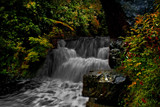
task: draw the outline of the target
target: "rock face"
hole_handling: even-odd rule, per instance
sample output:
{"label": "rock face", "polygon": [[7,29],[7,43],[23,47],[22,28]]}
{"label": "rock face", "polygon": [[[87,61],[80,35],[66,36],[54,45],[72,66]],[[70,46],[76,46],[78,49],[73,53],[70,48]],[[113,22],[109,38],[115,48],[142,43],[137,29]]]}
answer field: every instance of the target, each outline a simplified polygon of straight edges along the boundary
{"label": "rock face", "polygon": [[114,68],[120,64],[121,58],[121,54],[123,53],[122,42],[123,41],[117,40],[116,41],[112,41],[110,44],[109,60],[109,64],[111,68]]}
{"label": "rock face", "polygon": [[131,26],[134,24],[135,18],[137,15],[142,15],[148,12],[152,12],[153,10],[153,1],[155,0],[100,0],[102,4],[103,8],[105,12],[107,25],[108,27],[108,32],[111,37],[111,38],[121,36],[125,36],[126,34],[126,30],[130,28],[128,27]]}
{"label": "rock face", "polygon": [[122,8],[125,13],[127,17],[127,22],[131,25],[133,25],[134,21],[134,18],[138,15],[142,15],[148,12],[154,11],[153,10],[153,1],[155,0],[115,0],[120,3]]}
{"label": "rock face", "polygon": [[83,80],[83,90],[82,95],[85,96],[92,98],[96,98],[95,102],[102,104],[108,105],[111,106],[116,106],[118,102],[119,98],[121,98],[123,94],[122,94],[125,89],[124,87],[127,83],[128,82],[126,78],[126,77],[123,76],[119,74],[112,70],[107,70],[109,71],[99,71],[89,72],[88,74],[84,75]]}

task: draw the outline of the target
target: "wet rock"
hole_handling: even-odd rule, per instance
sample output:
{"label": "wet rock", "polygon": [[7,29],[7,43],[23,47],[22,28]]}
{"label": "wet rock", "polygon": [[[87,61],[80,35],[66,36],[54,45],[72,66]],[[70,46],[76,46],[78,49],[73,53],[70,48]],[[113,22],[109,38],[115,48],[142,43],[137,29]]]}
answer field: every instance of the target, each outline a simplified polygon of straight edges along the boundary
{"label": "wet rock", "polygon": [[66,43],[64,40],[58,40],[57,45],[58,43],[58,48],[63,47],[65,47]]}
{"label": "wet rock", "polygon": [[77,97],[78,96],[74,96],[73,98],[72,96],[72,99],[76,99]]}
{"label": "wet rock", "polygon": [[121,40],[117,40],[115,41],[111,41],[110,46],[109,59],[109,64],[111,68],[114,68],[120,64],[121,59],[121,55],[123,52],[122,44],[123,44]]}
{"label": "wet rock", "polygon": [[83,81],[83,90],[82,95],[88,97],[92,98],[96,98],[95,102],[111,106],[116,106],[118,102],[118,101],[122,96],[123,91],[125,90],[125,86],[128,82],[125,76],[119,74],[112,70],[107,70],[109,71],[97,71],[91,72],[85,75],[84,74]]}
{"label": "wet rock", "polygon": [[123,49],[122,45],[123,41],[121,40],[112,40],[110,43],[110,49],[116,49],[114,48],[122,50]]}

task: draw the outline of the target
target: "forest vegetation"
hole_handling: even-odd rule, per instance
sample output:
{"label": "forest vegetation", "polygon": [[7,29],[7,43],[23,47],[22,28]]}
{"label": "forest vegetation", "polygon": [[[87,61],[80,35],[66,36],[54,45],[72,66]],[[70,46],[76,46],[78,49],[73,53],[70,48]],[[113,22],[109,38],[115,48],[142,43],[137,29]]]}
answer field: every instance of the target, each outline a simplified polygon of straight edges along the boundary
{"label": "forest vegetation", "polygon": [[[101,4],[99,0],[0,0],[0,63],[0,82],[4,82],[4,83],[18,79],[30,78],[33,77],[40,66],[43,62],[49,50],[56,47],[56,41],[59,39],[69,39],[84,36],[106,36],[108,33],[104,12]],[[121,99],[120,105],[128,107],[132,106],[135,107],[147,107],[156,106],[160,105],[160,38],[160,0],[155,0],[155,11],[152,13],[147,13],[144,15],[140,15],[136,17],[135,24],[130,29],[125,37],[123,37],[124,44],[124,52],[121,59],[122,59],[121,64],[117,69],[117,70],[130,78],[133,83],[126,87],[128,88],[122,101]]]}
{"label": "forest vegetation", "polygon": [[105,24],[105,19],[103,10],[99,0],[52,0],[54,1],[48,0],[28,0],[24,1],[20,0],[0,0],[0,21],[1,19],[0,28],[0,35],[1,33],[0,40],[0,63],[1,61],[0,68],[0,75],[8,76],[13,79],[20,78],[29,77],[33,74],[35,74],[38,68],[37,63],[41,64],[47,53],[49,49],[54,48],[56,43],[56,39],[64,39],[77,37],[82,36],[86,36],[107,35],[107,27]]}
{"label": "forest vegetation", "polygon": [[123,106],[128,107],[156,107],[160,106],[160,6],[160,1],[156,0],[155,3],[155,12],[151,13],[147,13],[144,15],[138,15],[136,18],[134,26],[128,31],[128,35],[124,40],[124,47],[125,51],[122,56],[123,61],[122,61],[120,66],[117,69],[117,70],[130,78],[132,82],[128,87],[127,85],[127,91],[125,97],[121,103]]}

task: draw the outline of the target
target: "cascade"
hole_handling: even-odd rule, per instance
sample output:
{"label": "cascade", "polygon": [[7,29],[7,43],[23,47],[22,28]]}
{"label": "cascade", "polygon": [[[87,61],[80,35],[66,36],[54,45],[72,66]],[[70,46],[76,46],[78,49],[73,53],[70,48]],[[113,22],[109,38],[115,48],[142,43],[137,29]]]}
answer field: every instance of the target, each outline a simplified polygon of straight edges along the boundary
{"label": "cascade", "polygon": [[109,56],[109,37],[102,37],[92,38],[94,37],[83,38],[81,37],[80,39],[73,41],[68,41],[66,44],[65,41],[63,40],[59,40],[58,43],[58,47],[57,49],[53,49],[48,55],[44,64],[43,68],[41,69],[40,70],[38,75],[43,76],[48,76],[54,78],[59,78],[64,80],[68,80],[76,82],[82,81],[82,79],[83,75],[90,71],[101,70],[107,70],[111,69],[109,66],[108,62]]}
{"label": "cascade", "polygon": [[58,42],[57,49],[54,49],[49,52],[43,65],[39,70],[37,74],[38,79],[39,78],[44,78],[40,87],[30,90],[25,91],[21,93],[8,97],[4,99],[0,99],[0,104],[4,107],[85,107],[86,103],[88,100],[88,98],[82,96],[82,85],[83,87],[82,81],[83,75],[90,71],[101,70],[109,70],[111,69],[108,63],[109,63],[109,48],[110,38],[108,37],[95,37],[97,38],[89,37],[83,38],[81,37],[80,39],[68,41],[60,40]]}

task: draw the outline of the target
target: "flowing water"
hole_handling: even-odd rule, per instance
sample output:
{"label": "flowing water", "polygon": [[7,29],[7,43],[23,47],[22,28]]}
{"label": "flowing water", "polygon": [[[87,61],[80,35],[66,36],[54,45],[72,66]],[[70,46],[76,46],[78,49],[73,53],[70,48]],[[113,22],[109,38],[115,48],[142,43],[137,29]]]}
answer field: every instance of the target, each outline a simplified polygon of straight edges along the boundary
{"label": "flowing water", "polygon": [[58,41],[58,47],[59,48],[51,50],[47,56],[43,66],[39,70],[37,74],[38,79],[39,78],[43,78],[41,86],[34,89],[29,89],[25,91],[18,94],[14,94],[9,96],[10,97],[1,98],[0,101],[0,107],[85,107],[88,100],[88,98],[82,96],[82,89],[83,85],[82,83],[83,75],[89,72],[89,71],[102,70],[106,70],[110,69],[110,67],[108,63],[109,53],[109,38],[107,37],[98,37],[96,38],[81,38],[77,40],[73,41],[68,41],[66,42],[62,40]]}

